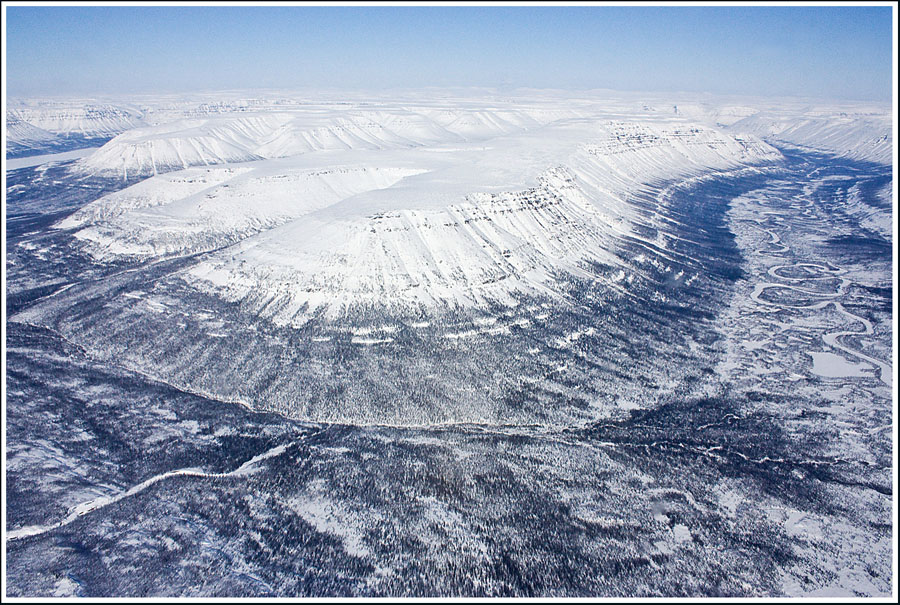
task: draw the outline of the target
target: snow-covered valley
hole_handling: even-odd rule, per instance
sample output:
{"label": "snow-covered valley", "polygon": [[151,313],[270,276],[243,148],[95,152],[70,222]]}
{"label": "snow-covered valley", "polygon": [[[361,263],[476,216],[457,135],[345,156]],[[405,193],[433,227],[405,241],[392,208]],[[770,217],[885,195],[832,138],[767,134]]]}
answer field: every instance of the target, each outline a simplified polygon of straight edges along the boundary
{"label": "snow-covered valley", "polygon": [[20,156],[61,151],[74,140],[100,148],[86,156],[7,170],[8,482],[8,571],[21,594],[50,594],[209,595],[719,595],[748,596],[883,595],[890,591],[892,251],[891,121],[885,108],[849,104],[581,95],[467,96],[458,92],[333,100],[293,95],[143,98],[11,103],[6,153]]}

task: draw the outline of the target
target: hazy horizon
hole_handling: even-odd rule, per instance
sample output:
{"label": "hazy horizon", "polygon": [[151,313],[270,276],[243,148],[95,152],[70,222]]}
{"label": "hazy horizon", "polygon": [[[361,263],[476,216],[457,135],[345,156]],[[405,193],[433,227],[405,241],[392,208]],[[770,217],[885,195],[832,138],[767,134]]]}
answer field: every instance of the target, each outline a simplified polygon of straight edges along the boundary
{"label": "hazy horizon", "polygon": [[251,90],[388,90],[483,88],[506,94],[521,89],[655,93],[797,98],[841,101],[890,102],[892,93],[892,12],[890,6],[862,7],[787,6],[643,7],[582,6],[572,7],[321,7],[299,6],[257,7],[212,6],[140,7],[30,7],[6,5],[7,95],[17,98],[46,96],[173,94]]}
{"label": "hazy horizon", "polygon": [[442,97],[428,97],[426,93],[442,94],[447,100],[484,99],[492,97],[500,98],[537,100],[545,97],[549,102],[557,95],[572,99],[574,93],[581,101],[628,100],[653,102],[742,103],[794,103],[802,105],[867,106],[891,106],[892,100],[805,96],[713,93],[698,91],[627,90],[603,88],[576,89],[527,87],[505,88],[449,86],[423,86],[382,89],[324,87],[296,88],[255,87],[237,88],[211,88],[126,92],[75,92],[55,94],[7,94],[7,101],[24,103],[50,101],[66,102],[84,101],[124,102],[155,101],[170,98],[178,102],[207,101],[218,99],[231,101],[280,97],[297,99],[302,96],[309,102],[333,103],[388,102],[392,101],[429,102],[438,100]]}

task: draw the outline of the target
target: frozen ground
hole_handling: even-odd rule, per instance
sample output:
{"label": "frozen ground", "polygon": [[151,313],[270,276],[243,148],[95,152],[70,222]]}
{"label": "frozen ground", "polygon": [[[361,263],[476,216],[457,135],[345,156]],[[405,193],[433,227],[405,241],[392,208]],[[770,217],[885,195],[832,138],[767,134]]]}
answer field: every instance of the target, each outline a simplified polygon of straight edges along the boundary
{"label": "frozen ground", "polygon": [[[367,121],[329,123],[324,101],[208,104],[170,100],[131,104],[128,112],[91,114],[104,133],[139,114],[140,121],[87,160],[20,168],[7,172],[7,590],[9,596],[882,596],[891,592],[892,317],[890,169],[882,164],[810,151],[813,140],[773,148],[734,127],[759,110],[740,103],[721,105],[655,102],[575,100],[559,111],[546,96],[514,111],[497,99],[408,103],[408,115],[390,101],[332,107],[333,116],[365,115]],[[207,164],[124,171],[112,151],[141,140],[154,149],[192,147]],[[213,136],[253,149],[238,164],[207,149]],[[820,148],[848,139],[829,135]]]}

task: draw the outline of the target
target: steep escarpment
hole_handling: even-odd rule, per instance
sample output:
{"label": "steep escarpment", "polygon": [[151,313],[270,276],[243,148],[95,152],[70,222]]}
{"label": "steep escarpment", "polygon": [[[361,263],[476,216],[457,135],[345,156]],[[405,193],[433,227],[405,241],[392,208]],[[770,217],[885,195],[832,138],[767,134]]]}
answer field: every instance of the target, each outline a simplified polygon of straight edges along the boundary
{"label": "steep escarpment", "polygon": [[574,424],[654,405],[713,371],[714,315],[739,270],[722,217],[731,197],[755,185],[782,160],[778,151],[752,137],[731,137],[720,130],[678,120],[645,121],[575,118],[479,141],[445,143],[401,149],[320,150],[286,158],[187,169],[158,175],[101,198],[56,224],[58,232],[109,276],[79,283],[19,313],[15,320],[48,326],[92,353],[192,392],[306,419],[354,423],[421,424],[462,422]]}
{"label": "steep escarpment", "polygon": [[[584,275],[584,267],[597,263],[618,267],[617,251],[621,238],[645,238],[647,229],[665,228],[653,217],[643,216],[627,202],[630,193],[649,183],[776,160],[779,154],[762,143],[734,139],[708,129],[651,127],[627,123],[611,123],[593,127],[591,143],[580,143],[559,152],[559,162],[535,174],[536,185],[518,190],[477,191],[484,186],[472,179],[509,178],[510,163],[494,164],[491,154],[483,154],[465,180],[474,191],[436,203],[428,198],[447,189],[440,184],[452,181],[457,169],[436,168],[389,188],[362,194],[247,240],[193,268],[185,277],[201,288],[233,300],[248,300],[264,315],[282,323],[295,323],[322,309],[332,316],[360,305],[422,310],[435,306],[463,307],[494,304],[513,305],[518,294],[555,296],[560,275]],[[559,141],[576,129],[559,127],[553,133],[541,132]],[[524,142],[520,136],[505,143]]]}
{"label": "steep escarpment", "polygon": [[73,166],[73,174],[126,178],[130,176],[146,176],[197,166],[237,163],[265,158],[279,158],[326,151],[405,149],[480,140],[529,130],[562,118],[571,118],[578,115],[577,111],[503,110],[484,111],[460,109],[436,110],[423,108],[416,110],[402,109],[325,111],[321,110],[210,113],[133,129],[115,138],[94,154]]}
{"label": "steep escarpment", "polygon": [[54,102],[43,101],[37,102],[11,101],[7,110],[7,157],[44,154],[100,145],[117,135],[131,129],[144,125],[143,114],[140,110],[127,106],[95,102],[66,101]]}
{"label": "steep escarpment", "polygon": [[892,163],[893,143],[891,130],[892,120],[891,112],[828,110],[811,110],[801,112],[775,111],[762,111],[731,124],[730,129],[737,132],[747,132],[766,139],[779,141],[857,160],[888,164]]}

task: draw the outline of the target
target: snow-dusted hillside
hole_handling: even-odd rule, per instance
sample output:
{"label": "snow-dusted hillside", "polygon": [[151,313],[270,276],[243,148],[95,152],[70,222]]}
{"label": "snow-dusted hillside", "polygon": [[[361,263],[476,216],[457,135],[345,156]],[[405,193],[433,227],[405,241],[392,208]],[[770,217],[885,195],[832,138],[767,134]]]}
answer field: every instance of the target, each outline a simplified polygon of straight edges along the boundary
{"label": "snow-dusted hillside", "polygon": [[748,132],[763,138],[781,141],[855,159],[890,164],[892,160],[893,144],[891,132],[892,118],[890,112],[856,112],[833,109],[796,112],[763,111],[747,117],[732,124],[730,128],[736,132]]}
{"label": "snow-dusted hillside", "polygon": [[108,104],[66,102],[30,105],[13,105],[10,109],[10,115],[33,126],[61,136],[77,136],[93,138],[110,137],[143,124],[142,115],[137,111],[124,106]]}
{"label": "snow-dusted hillside", "polygon": [[55,134],[26,122],[14,114],[10,114],[7,119],[7,140],[13,143],[21,145],[38,144],[42,144],[53,141],[57,139]]}
{"label": "snow-dusted hillside", "polygon": [[232,93],[50,101],[10,99],[7,115],[8,152],[16,154],[33,146],[39,153],[56,148],[40,132],[66,140],[79,139],[102,141],[126,133],[76,167],[76,174],[147,176],[191,166],[238,162],[256,158],[286,157],[321,150],[401,148],[477,140],[522,132],[560,120],[600,115],[617,119],[677,119],[817,149],[857,159],[888,163],[891,159],[891,109],[880,105],[853,103],[812,105],[801,100],[726,98],[680,94],[666,97],[605,91],[575,96],[557,91],[521,91],[515,95],[470,96],[476,91],[444,91],[435,95],[409,92],[403,104],[357,94],[348,94],[338,103],[321,94],[283,92],[264,95]]}
{"label": "snow-dusted hillside", "polygon": [[140,175],[146,176],[194,166],[243,162],[257,159],[286,157],[321,151],[406,149],[452,142],[459,143],[484,140],[492,137],[526,131],[558,119],[576,117],[578,112],[561,110],[552,111],[511,109],[492,110],[457,108],[380,109],[376,111],[312,107],[299,111],[236,111],[134,129],[115,138],[94,154],[73,166],[76,173],[120,177]]}
{"label": "snow-dusted hillside", "polygon": [[[627,193],[635,184],[778,159],[778,154],[763,144],[733,141],[711,130],[618,123],[595,127],[579,122],[505,140],[510,153],[489,152],[473,161],[406,179],[393,188],[364,194],[247,241],[194,268],[189,275],[204,286],[233,300],[248,300],[263,313],[284,324],[303,320],[322,306],[334,315],[357,306],[389,306],[395,311],[443,306],[514,305],[519,294],[558,296],[556,284],[562,274],[583,275],[583,263],[621,264],[614,254],[619,236],[634,236],[635,212],[626,202]],[[571,145],[550,144],[559,157],[536,157],[513,176],[514,150],[545,140],[572,142],[574,133],[590,132],[589,143]]]}
{"label": "snow-dusted hillside", "polygon": [[29,156],[96,146],[123,132],[143,125],[142,112],[130,106],[92,101],[34,101],[10,100],[6,117],[6,152],[8,156]]}
{"label": "snow-dusted hillside", "polygon": [[201,251],[233,243],[364,191],[388,187],[404,177],[420,171],[412,168],[365,166],[361,167],[325,167],[315,170],[289,169],[273,174],[264,167],[253,169],[247,167],[194,169],[155,177],[101,199],[59,223],[60,228],[85,225],[75,236],[88,242],[94,255],[101,258],[124,256],[146,257]]}
{"label": "snow-dusted hillside", "polygon": [[[719,124],[749,112],[747,105],[671,104],[632,99],[613,102],[538,100],[432,100],[289,104],[225,104],[199,109],[197,104],[161,103],[146,115],[178,118],[127,131],[81,162],[55,169],[73,183],[102,183],[114,189],[55,224],[57,235],[112,275],[108,283],[86,283],[16,315],[18,321],[55,326],[72,341],[183,388],[301,418],[355,423],[526,422],[576,422],[661,403],[691,366],[670,361],[705,354],[683,336],[709,320],[741,270],[723,214],[733,197],[798,168],[762,139]],[[872,232],[884,226],[883,202],[872,203],[871,188],[884,186],[881,177],[842,196]],[[630,343],[635,330],[668,354],[649,358]],[[591,384],[591,392],[573,389],[572,384]],[[628,377],[608,370],[628,366]],[[120,279],[135,285],[120,291]]]}
{"label": "snow-dusted hillside", "polygon": [[69,168],[74,175],[149,179],[95,201],[57,225],[77,229],[76,236],[97,259],[144,258],[222,250],[184,274],[194,287],[249,306],[280,324],[295,324],[324,309],[331,316],[357,305],[386,306],[398,311],[431,307],[511,305],[522,295],[555,296],[560,275],[580,275],[585,264],[622,265],[615,252],[619,241],[666,227],[636,213],[628,197],[648,184],[776,161],[781,156],[760,137],[881,162],[891,153],[890,119],[872,108],[856,107],[854,113],[795,105],[765,105],[759,112],[751,103],[671,102],[634,97],[606,103],[580,98],[565,104],[539,97],[528,102],[510,100],[341,103],[235,100],[206,103],[178,99],[138,106],[147,125],[127,130]]}
{"label": "snow-dusted hillside", "polygon": [[28,123],[13,114],[7,115],[6,130],[7,149],[9,154],[18,154],[29,149],[37,149],[51,147],[59,143],[59,138],[52,133]]}
{"label": "snow-dusted hillside", "polygon": [[219,123],[200,120],[183,120],[154,127],[138,128],[119,135],[96,152],[76,163],[74,171],[78,173],[127,178],[134,175],[146,176],[186,168],[190,166],[246,162],[260,158],[250,150],[255,132],[256,120],[232,120]]}

